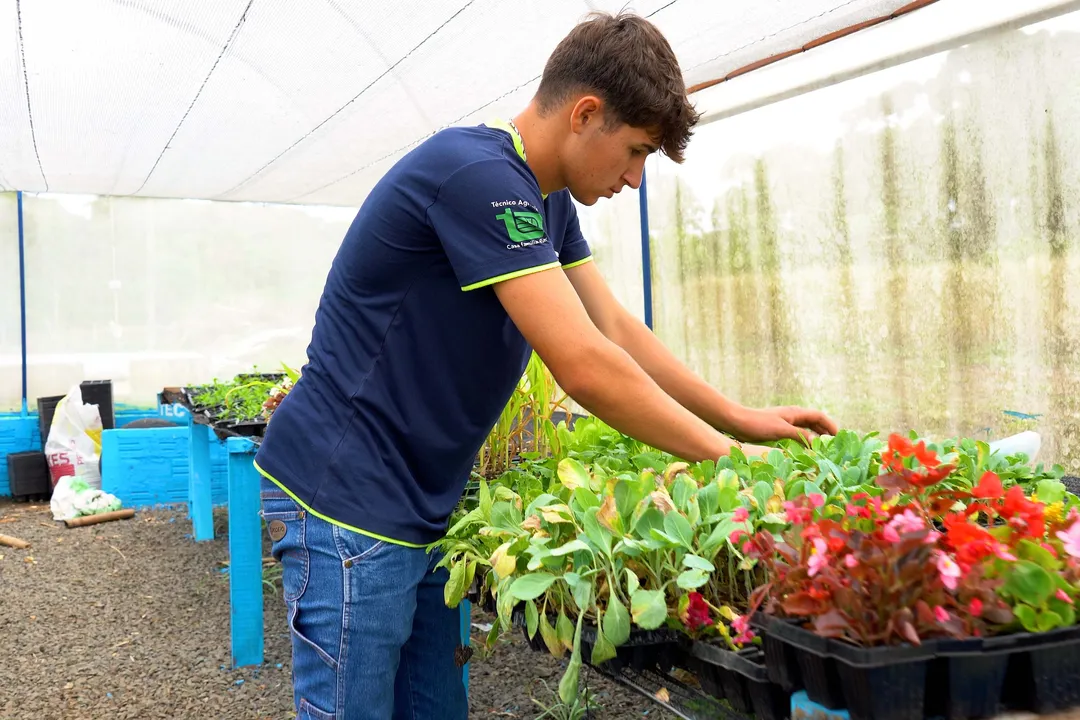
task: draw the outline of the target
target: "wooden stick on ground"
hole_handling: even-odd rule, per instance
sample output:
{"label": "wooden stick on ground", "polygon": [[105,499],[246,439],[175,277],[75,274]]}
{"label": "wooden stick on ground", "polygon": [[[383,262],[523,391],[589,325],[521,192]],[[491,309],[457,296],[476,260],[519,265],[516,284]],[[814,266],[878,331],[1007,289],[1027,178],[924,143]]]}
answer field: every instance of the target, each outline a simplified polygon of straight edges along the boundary
{"label": "wooden stick on ground", "polygon": [[135,513],[133,508],[122,509],[122,510],[80,517],[64,520],[65,524],[68,528],[85,526],[109,521],[132,518]]}
{"label": "wooden stick on ground", "polygon": [[29,542],[10,536],[4,535],[0,535],[0,544],[18,549],[26,549],[31,546]]}

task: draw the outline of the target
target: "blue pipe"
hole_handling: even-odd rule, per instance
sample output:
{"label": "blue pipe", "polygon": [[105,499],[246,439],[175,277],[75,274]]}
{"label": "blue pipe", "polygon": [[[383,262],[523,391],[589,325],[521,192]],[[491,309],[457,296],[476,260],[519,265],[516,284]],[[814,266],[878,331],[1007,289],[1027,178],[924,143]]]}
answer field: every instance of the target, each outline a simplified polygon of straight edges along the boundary
{"label": "blue pipe", "polygon": [[644,320],[649,329],[653,329],[653,319],[650,246],[647,191],[646,186],[646,175],[643,167],[639,193],[639,197],[641,232],[644,307]]}
{"label": "blue pipe", "polygon": [[19,261],[20,311],[21,326],[22,398],[22,416],[26,417],[28,413],[27,354],[26,325],[26,287],[25,264],[24,236],[23,202],[22,191],[17,191],[17,200],[18,239]]}

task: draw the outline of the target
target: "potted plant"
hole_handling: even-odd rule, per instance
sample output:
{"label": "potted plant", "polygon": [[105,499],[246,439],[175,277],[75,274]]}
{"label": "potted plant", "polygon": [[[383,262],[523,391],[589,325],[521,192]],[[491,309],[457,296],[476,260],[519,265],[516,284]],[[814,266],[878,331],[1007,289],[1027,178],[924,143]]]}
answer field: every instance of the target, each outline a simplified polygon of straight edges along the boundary
{"label": "potted plant", "polygon": [[747,555],[763,563],[768,578],[751,597],[751,608],[767,618],[767,633],[798,649],[799,665],[811,699],[833,707],[845,704],[853,717],[922,717],[927,668],[942,646],[946,655],[951,642],[1028,632],[1044,633],[1074,624],[1073,602],[1080,592],[1076,555],[1080,555],[1080,526],[1075,508],[1065,512],[1064,487],[1052,480],[1041,481],[1039,490],[1050,503],[1028,499],[1019,484],[1005,490],[998,475],[986,471],[971,490],[958,489],[949,479],[956,466],[941,462],[933,449],[894,434],[882,456],[883,471],[875,480],[878,494],[857,493],[838,518],[824,512],[823,498],[804,496],[789,503],[784,512],[792,526],[778,538],[768,531],[733,535]]}

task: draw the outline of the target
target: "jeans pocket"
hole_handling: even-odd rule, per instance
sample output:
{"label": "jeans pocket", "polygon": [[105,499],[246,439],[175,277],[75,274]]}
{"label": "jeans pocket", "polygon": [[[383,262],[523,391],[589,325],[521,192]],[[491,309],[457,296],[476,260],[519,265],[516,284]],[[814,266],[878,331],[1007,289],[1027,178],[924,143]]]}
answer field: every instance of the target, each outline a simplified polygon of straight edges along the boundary
{"label": "jeans pocket", "polygon": [[334,526],[333,531],[335,544],[345,568],[350,568],[366,560],[370,560],[382,554],[381,552],[395,547],[383,540]]}
{"label": "jeans pocket", "polygon": [[302,596],[306,588],[309,574],[310,556],[306,541],[306,512],[290,499],[264,498],[262,516],[271,540],[271,554],[282,566],[283,597],[287,603],[296,601]]}
{"label": "jeans pocket", "polygon": [[295,720],[336,720],[336,713],[328,713],[319,709],[313,705],[305,698],[301,698],[299,705],[298,712]]}
{"label": "jeans pocket", "polygon": [[300,602],[289,602],[287,616],[288,626],[294,638],[302,643],[311,651],[328,667],[336,673],[339,665],[338,660],[325,651],[321,646],[308,636],[299,626],[298,616],[302,610]]}

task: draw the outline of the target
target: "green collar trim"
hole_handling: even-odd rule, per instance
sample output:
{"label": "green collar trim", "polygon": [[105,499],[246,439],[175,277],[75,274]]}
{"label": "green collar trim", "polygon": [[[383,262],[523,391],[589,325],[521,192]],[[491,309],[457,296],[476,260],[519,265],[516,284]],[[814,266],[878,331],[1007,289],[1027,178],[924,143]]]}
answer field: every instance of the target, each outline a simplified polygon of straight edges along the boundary
{"label": "green collar trim", "polygon": [[[527,162],[526,152],[522,138],[514,125],[510,122],[502,118],[496,118],[484,124],[505,131],[510,135],[516,152],[523,162]],[[547,194],[542,194],[543,199],[547,199]]]}

